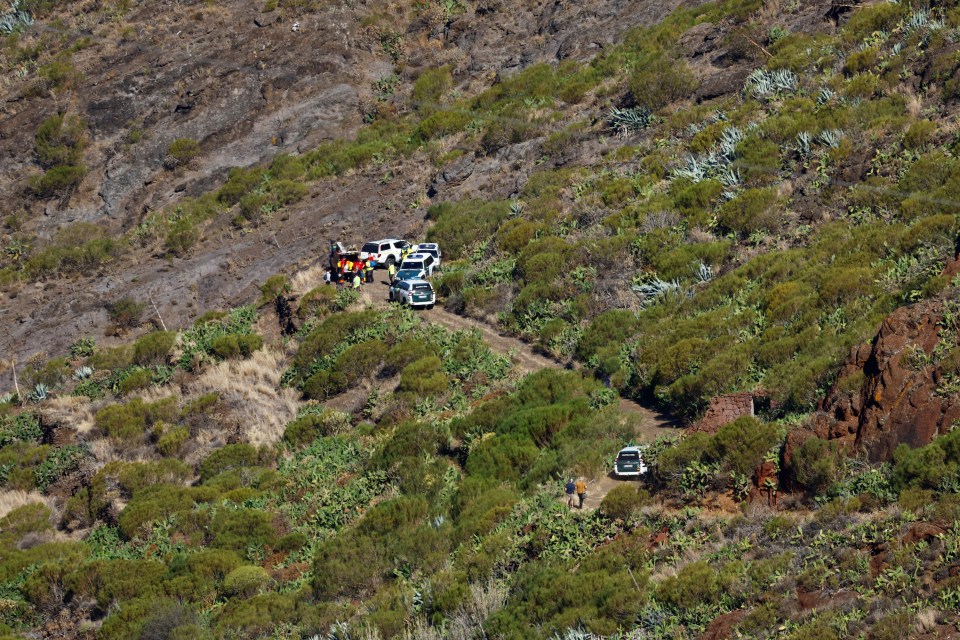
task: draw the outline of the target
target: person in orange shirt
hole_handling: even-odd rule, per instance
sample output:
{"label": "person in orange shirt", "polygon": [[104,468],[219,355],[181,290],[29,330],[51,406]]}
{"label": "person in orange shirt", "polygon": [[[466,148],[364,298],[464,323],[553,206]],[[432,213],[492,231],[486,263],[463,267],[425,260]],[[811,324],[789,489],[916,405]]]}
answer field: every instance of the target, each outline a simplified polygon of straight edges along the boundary
{"label": "person in orange shirt", "polygon": [[582,477],[577,480],[575,484],[575,491],[577,495],[578,499],[578,508],[582,510],[584,501],[586,496],[586,483]]}

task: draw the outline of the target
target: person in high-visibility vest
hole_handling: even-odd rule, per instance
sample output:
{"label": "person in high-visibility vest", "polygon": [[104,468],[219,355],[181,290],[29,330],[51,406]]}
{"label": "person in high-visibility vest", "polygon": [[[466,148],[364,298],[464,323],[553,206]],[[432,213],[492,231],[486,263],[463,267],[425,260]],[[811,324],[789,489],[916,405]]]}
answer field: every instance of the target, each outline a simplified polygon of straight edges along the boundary
{"label": "person in high-visibility vest", "polygon": [[355,290],[359,290],[361,286],[361,278],[360,273],[361,272],[357,271],[354,276],[353,279],[353,289]]}
{"label": "person in high-visibility vest", "polygon": [[373,272],[374,270],[373,261],[368,259],[364,264],[363,269],[364,274],[366,283],[373,283]]}
{"label": "person in high-visibility vest", "polygon": [[397,268],[395,262],[390,262],[388,266],[388,277],[390,282],[394,282],[393,281],[397,273]]}

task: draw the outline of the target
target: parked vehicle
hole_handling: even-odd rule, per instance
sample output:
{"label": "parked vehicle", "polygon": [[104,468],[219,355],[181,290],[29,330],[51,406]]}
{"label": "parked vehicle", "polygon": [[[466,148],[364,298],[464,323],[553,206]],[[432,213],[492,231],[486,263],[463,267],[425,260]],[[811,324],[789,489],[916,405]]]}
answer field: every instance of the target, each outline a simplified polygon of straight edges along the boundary
{"label": "parked vehicle", "polygon": [[435,260],[435,264],[434,269],[439,269],[442,259],[442,253],[438,244],[436,243],[421,243],[413,246],[414,253],[426,253],[432,255]]}
{"label": "parked vehicle", "polygon": [[436,301],[436,295],[431,284],[424,280],[396,280],[389,290],[389,300],[413,307],[425,307],[428,309],[432,309]]}
{"label": "parked vehicle", "polygon": [[631,445],[621,449],[617,455],[613,471],[615,477],[637,477],[647,472],[647,467],[644,462],[641,448],[637,446]]}
{"label": "parked vehicle", "polygon": [[394,282],[401,280],[412,280],[423,279],[427,275],[423,269],[399,269],[394,277]]}
{"label": "parked vehicle", "polygon": [[409,269],[422,269],[425,273],[426,277],[430,277],[435,269],[437,264],[435,258],[431,255],[427,253],[412,253],[400,265],[400,270]]}
{"label": "parked vehicle", "polygon": [[402,251],[410,245],[407,241],[399,239],[385,239],[375,241],[365,242],[361,248],[359,256],[362,260],[373,259],[378,266],[386,268],[389,264],[399,264],[402,260]]}

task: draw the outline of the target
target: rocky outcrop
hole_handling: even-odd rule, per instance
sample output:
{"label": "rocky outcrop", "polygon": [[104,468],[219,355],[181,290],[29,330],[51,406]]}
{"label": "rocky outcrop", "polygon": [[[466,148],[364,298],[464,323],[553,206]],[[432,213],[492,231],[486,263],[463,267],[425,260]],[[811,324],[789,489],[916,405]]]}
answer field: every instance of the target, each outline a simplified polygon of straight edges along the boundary
{"label": "rocky outcrop", "polygon": [[947,354],[956,347],[957,330],[952,321],[944,322],[945,306],[943,300],[932,300],[898,309],[885,319],[872,343],[860,345],[852,349],[840,371],[837,380],[821,403],[813,421],[813,431],[818,437],[841,441],[855,451],[865,453],[869,460],[876,462],[890,459],[895,448],[902,443],[915,447],[926,445],[960,419],[960,394],[951,391],[947,384],[957,372],[944,369],[955,368]]}

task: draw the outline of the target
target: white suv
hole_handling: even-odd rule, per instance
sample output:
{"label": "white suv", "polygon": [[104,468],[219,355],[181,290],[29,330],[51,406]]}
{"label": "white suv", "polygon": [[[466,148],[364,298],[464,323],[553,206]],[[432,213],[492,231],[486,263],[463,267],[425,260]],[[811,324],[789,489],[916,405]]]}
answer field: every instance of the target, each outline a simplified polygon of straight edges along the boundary
{"label": "white suv", "polygon": [[385,240],[372,241],[364,243],[359,254],[359,259],[365,261],[371,259],[375,261],[379,267],[385,267],[391,264],[399,264],[402,260],[402,252],[409,245],[406,241],[399,239],[383,239]]}
{"label": "white suv", "polygon": [[425,253],[412,253],[406,257],[400,265],[399,269],[422,269],[427,277],[432,275],[437,265],[437,261],[431,254]]}
{"label": "white suv", "polygon": [[442,260],[442,253],[438,244],[436,243],[420,243],[412,247],[414,253],[427,253],[434,257],[435,260],[434,269],[438,269]]}

